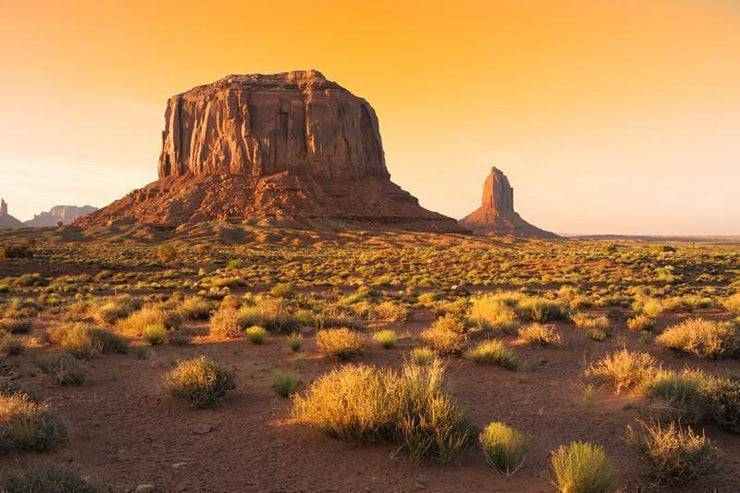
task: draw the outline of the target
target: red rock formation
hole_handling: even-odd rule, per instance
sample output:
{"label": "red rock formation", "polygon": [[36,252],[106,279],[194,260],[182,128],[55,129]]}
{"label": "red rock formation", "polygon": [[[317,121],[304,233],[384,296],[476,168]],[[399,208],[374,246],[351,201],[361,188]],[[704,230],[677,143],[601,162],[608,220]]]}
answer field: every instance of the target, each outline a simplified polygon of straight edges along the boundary
{"label": "red rock formation", "polygon": [[64,225],[70,224],[76,219],[97,210],[98,209],[90,205],[80,206],[72,206],[58,205],[53,207],[48,211],[44,211],[39,214],[35,214],[33,219],[24,222],[25,226],[38,227],[49,227],[58,225],[60,223]]}
{"label": "red rock formation", "polygon": [[75,221],[81,226],[136,222],[170,226],[199,221],[273,219],[310,227],[322,224],[395,227],[413,230],[463,232],[462,228],[452,219],[423,209],[415,198],[390,181],[390,175],[386,167],[377,118],[370,104],[312,70],[268,75],[232,75],[210,84],[197,87],[169,99],[165,115],[166,122],[158,168],[159,180],[90,215]]}
{"label": "red rock formation", "polygon": [[8,213],[8,207],[6,202],[2,199],[0,199],[0,228],[17,228],[25,226],[22,222]]}
{"label": "red rock formation", "polygon": [[555,234],[538,228],[523,220],[514,209],[513,189],[504,173],[494,166],[485,182],[481,207],[461,220],[460,224],[477,235],[488,236],[508,236],[538,238],[559,238]]}

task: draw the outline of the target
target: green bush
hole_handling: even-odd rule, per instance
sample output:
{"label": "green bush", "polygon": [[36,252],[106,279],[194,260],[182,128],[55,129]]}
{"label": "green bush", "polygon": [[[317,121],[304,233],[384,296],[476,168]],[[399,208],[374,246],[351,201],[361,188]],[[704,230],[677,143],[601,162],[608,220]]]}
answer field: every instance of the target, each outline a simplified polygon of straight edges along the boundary
{"label": "green bush", "polygon": [[617,477],[611,460],[604,451],[603,447],[581,442],[573,442],[567,446],[561,446],[551,455],[551,465],[553,473],[553,483],[558,490],[563,493],[603,493],[615,491],[617,486]]}
{"label": "green bush", "polygon": [[204,298],[195,296],[185,299],[179,307],[178,310],[184,319],[189,320],[206,320],[210,317],[212,309],[212,304]]}
{"label": "green bush", "polygon": [[524,464],[528,450],[528,444],[526,438],[518,431],[502,423],[492,422],[479,434],[479,442],[483,450],[489,465],[499,471],[509,475],[517,471]]}
{"label": "green bush", "polygon": [[464,357],[471,360],[480,365],[489,364],[497,365],[507,369],[516,369],[517,365],[517,359],[512,349],[511,349],[502,342],[498,340],[490,340],[479,343],[476,347],[465,350]]}
{"label": "green bush", "polygon": [[298,334],[294,334],[289,336],[287,340],[289,348],[294,352],[298,352],[302,348],[303,340],[302,335]]}
{"label": "green bush", "polygon": [[718,322],[700,319],[693,319],[667,329],[656,338],[656,342],[676,351],[691,354],[702,357],[714,358],[723,357],[740,357],[740,338],[734,325],[728,322]]}
{"label": "green bush", "polygon": [[376,342],[384,348],[389,349],[395,345],[396,341],[396,335],[395,331],[391,330],[381,330],[374,333],[373,338]]}
{"label": "green bush", "polygon": [[627,427],[626,441],[635,448],[650,468],[655,479],[660,482],[672,486],[682,485],[700,476],[717,472],[723,455],[710,441],[704,434],[698,435],[689,427],[684,427],[673,422],[665,427],[658,422],[647,424],[641,422],[642,432],[637,432],[631,427]]}
{"label": "green bush", "polygon": [[263,343],[267,335],[267,331],[263,327],[257,326],[253,326],[248,328],[244,331],[246,337],[252,344],[259,345]]}
{"label": "green bush", "polygon": [[680,373],[662,370],[657,372],[642,383],[640,390],[645,396],[658,402],[657,406],[652,406],[655,417],[666,420],[680,419],[684,422],[693,423],[699,422],[704,416],[706,412],[706,404],[703,389],[709,379],[704,373],[694,370],[685,370]]}
{"label": "green bush", "polygon": [[515,332],[517,325],[515,308],[517,299],[503,294],[492,294],[482,297],[473,299],[468,315],[472,323],[483,329],[498,329],[508,333]]}
{"label": "green bush", "polygon": [[282,397],[287,397],[296,391],[300,384],[300,379],[296,374],[280,371],[275,371],[272,377],[271,387],[276,394]]}
{"label": "green bush", "polygon": [[153,323],[151,324],[146,324],[141,331],[142,338],[150,345],[156,345],[163,344],[167,341],[168,335],[166,327],[161,323]]}
{"label": "green bush", "polygon": [[426,366],[431,364],[437,360],[437,355],[432,349],[425,347],[418,348],[414,348],[411,352],[411,363],[420,366]]}
{"label": "green bush", "polygon": [[215,361],[205,356],[201,356],[197,358],[179,361],[176,367],[162,377],[162,386],[174,396],[188,400],[196,408],[212,407],[228,391],[235,388],[234,377],[234,372],[224,368]]}
{"label": "green bush", "polygon": [[727,378],[711,378],[707,381],[702,390],[706,400],[708,413],[720,426],[729,431],[736,433],[740,433],[740,377],[735,376]]}
{"label": "green bush", "polygon": [[83,323],[66,323],[48,329],[45,335],[48,342],[59,347],[78,358],[89,359],[100,353],[125,353],[128,349],[128,340],[106,329],[95,328]]}
{"label": "green bush", "polygon": [[304,396],[296,395],[293,399],[293,414],[299,422],[318,428],[335,437],[361,442],[384,441],[395,441],[408,449],[412,456],[417,458],[426,457],[448,460],[458,457],[467,447],[470,441],[471,433],[463,410],[456,405],[442,386],[443,367],[437,361],[427,366],[406,365],[400,375],[392,370],[379,369],[364,365],[350,365],[342,367],[322,376],[309,387]]}

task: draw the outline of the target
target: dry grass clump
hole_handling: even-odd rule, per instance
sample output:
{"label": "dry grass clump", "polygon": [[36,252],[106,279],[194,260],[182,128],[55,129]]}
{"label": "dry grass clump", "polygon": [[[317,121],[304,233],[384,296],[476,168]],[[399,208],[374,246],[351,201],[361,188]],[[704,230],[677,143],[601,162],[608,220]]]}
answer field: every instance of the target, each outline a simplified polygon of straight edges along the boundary
{"label": "dry grass clump", "polygon": [[213,407],[216,403],[227,391],[235,388],[234,377],[234,372],[221,366],[214,360],[205,356],[191,359],[180,360],[175,368],[163,375],[162,380],[163,387],[173,395],[188,400],[196,408]]}
{"label": "dry grass clump", "polygon": [[701,357],[713,358],[726,357],[740,357],[740,338],[733,324],[699,319],[692,319],[675,326],[668,328],[656,338],[656,342],[676,351],[695,355]]}
{"label": "dry grass clump", "polygon": [[324,329],[319,331],[316,335],[316,343],[321,350],[330,356],[334,356],[342,360],[346,360],[358,355],[364,354],[366,347],[365,336],[348,328],[339,328],[337,329]]}
{"label": "dry grass clump", "polygon": [[525,296],[519,300],[515,310],[518,317],[523,320],[528,321],[542,323],[554,321],[558,320],[565,321],[569,320],[569,307],[565,304],[539,297],[531,297]]}
{"label": "dry grass clump", "polygon": [[604,330],[608,328],[610,324],[608,318],[604,316],[595,317],[585,312],[578,312],[571,315],[571,319],[578,328],[585,330]]}
{"label": "dry grass clump", "polygon": [[213,307],[209,301],[199,296],[194,296],[185,299],[177,309],[184,319],[189,320],[206,320],[210,317]]}
{"label": "dry grass clump", "polygon": [[629,425],[625,438],[630,445],[635,448],[650,468],[653,476],[657,482],[672,486],[682,485],[700,476],[717,472],[721,463],[723,455],[704,434],[698,435],[689,426],[683,427],[680,423],[672,422],[666,426],[657,421],[647,424],[640,422],[641,432],[636,431]]}
{"label": "dry grass clump", "polygon": [[513,333],[518,326],[516,316],[515,308],[517,304],[518,295],[512,294],[491,294],[482,297],[474,298],[468,312],[468,316],[471,322],[482,329],[497,329],[507,333]]}
{"label": "dry grass clump", "polygon": [[728,311],[735,315],[740,315],[740,292],[738,292],[724,300],[723,305]]}
{"label": "dry grass clump", "polygon": [[24,344],[22,339],[18,338],[7,332],[0,332],[0,356],[14,356],[22,353],[25,348]]}
{"label": "dry grass clump", "polygon": [[90,308],[90,316],[97,322],[101,324],[110,325],[121,319],[125,318],[135,311],[141,309],[141,300],[127,295],[123,295],[108,300],[101,304]]}
{"label": "dry grass clump", "polygon": [[627,320],[626,324],[629,330],[637,332],[649,330],[653,328],[655,324],[655,320],[653,318],[643,314],[639,314]]}
{"label": "dry grass clump", "polygon": [[424,366],[428,365],[437,360],[437,354],[431,349],[427,347],[419,347],[413,349],[410,354],[410,359],[411,363],[420,366]]}
{"label": "dry grass clump", "polygon": [[420,335],[421,342],[441,355],[446,355],[459,354],[462,350],[468,336],[460,332],[449,330],[435,323],[432,327],[421,332]]}
{"label": "dry grass clump", "polygon": [[0,454],[13,450],[29,450],[44,451],[53,449],[64,444],[67,439],[66,430],[60,421],[51,413],[47,404],[40,403],[15,386],[3,385],[0,389]]}
{"label": "dry grass clump", "polygon": [[505,345],[502,341],[496,340],[488,340],[480,343],[474,347],[465,351],[464,357],[471,360],[477,364],[482,365],[491,364],[501,366],[504,368],[514,370],[517,366],[517,359],[512,349]]}
{"label": "dry grass clump", "polygon": [[95,328],[83,323],[66,323],[48,329],[44,336],[49,343],[57,346],[78,358],[89,359],[100,353],[123,353],[127,352],[129,344],[126,339],[106,329]]}
{"label": "dry grass clump", "polygon": [[145,307],[140,310],[133,313],[126,318],[119,320],[116,324],[116,329],[124,334],[135,336],[141,336],[144,328],[150,325],[161,324],[168,330],[175,330],[179,328],[182,322],[182,318],[180,314],[173,310],[164,310],[153,307]]}
{"label": "dry grass clump", "polygon": [[238,315],[239,325],[243,328],[258,325],[272,331],[283,332],[289,332],[297,328],[298,324],[292,315],[286,301],[282,298],[261,298],[256,301],[255,306],[245,306],[239,310]]}
{"label": "dry grass clump", "polygon": [[581,442],[573,442],[567,446],[561,446],[551,454],[551,465],[553,473],[553,483],[557,490],[563,493],[604,493],[616,491],[618,479],[612,462],[605,452],[603,447]]}
{"label": "dry grass clump", "polygon": [[14,334],[18,334],[27,333],[31,330],[33,323],[30,319],[17,318],[4,318],[0,320],[0,331],[9,333]]}
{"label": "dry grass clump", "polygon": [[373,307],[372,312],[374,316],[377,320],[400,322],[406,321],[408,318],[409,312],[408,308],[398,303],[391,301],[385,301]]}
{"label": "dry grass clump", "polygon": [[397,337],[395,331],[389,329],[387,330],[382,330],[378,331],[373,334],[373,338],[382,348],[389,349],[395,346],[396,341]]}
{"label": "dry grass clump", "polygon": [[153,324],[148,324],[141,329],[141,336],[149,345],[158,345],[166,343],[169,335],[166,328],[163,323],[151,323]]}
{"label": "dry grass clump", "polygon": [[64,354],[48,359],[41,359],[36,361],[36,365],[42,372],[48,376],[55,385],[81,385],[85,380],[87,376],[87,368],[85,364],[70,354]]}
{"label": "dry grass clump", "polygon": [[75,470],[58,466],[53,466],[21,473],[7,472],[0,475],[0,492],[5,493],[102,493],[102,491],[111,491],[101,489],[91,484]]}
{"label": "dry grass clump", "polygon": [[342,367],[322,376],[309,387],[304,396],[294,396],[293,413],[299,422],[318,428],[334,437],[361,442],[384,441],[395,441],[408,449],[411,455],[418,458],[427,457],[447,460],[456,459],[467,447],[472,436],[464,412],[442,387],[443,366],[437,361],[427,366],[406,365],[400,374],[393,371],[364,365],[351,365]]}
{"label": "dry grass clump", "polygon": [[234,307],[227,304],[223,304],[211,317],[210,322],[210,330],[211,334],[220,337],[234,338],[240,336],[243,330],[238,310]]}
{"label": "dry grass clump", "polygon": [[641,352],[633,352],[623,349],[608,355],[592,364],[584,373],[585,377],[601,384],[608,384],[613,386],[618,395],[622,390],[626,390],[636,387],[654,375],[659,368],[656,359],[647,353]]}
{"label": "dry grass clump", "polygon": [[727,430],[736,433],[740,433],[740,377],[735,376],[727,378],[709,378],[704,384],[702,389],[706,402],[706,411],[709,416],[722,427]]}
{"label": "dry grass clump", "polygon": [[479,442],[483,450],[489,465],[495,469],[508,475],[510,475],[517,471],[524,463],[528,450],[528,446],[527,439],[518,431],[502,423],[496,422],[492,422],[479,434]]}
{"label": "dry grass clump", "polygon": [[521,339],[531,344],[544,346],[561,344],[562,339],[561,334],[557,331],[553,325],[545,325],[537,323],[533,323],[528,326],[519,329],[518,334]]}

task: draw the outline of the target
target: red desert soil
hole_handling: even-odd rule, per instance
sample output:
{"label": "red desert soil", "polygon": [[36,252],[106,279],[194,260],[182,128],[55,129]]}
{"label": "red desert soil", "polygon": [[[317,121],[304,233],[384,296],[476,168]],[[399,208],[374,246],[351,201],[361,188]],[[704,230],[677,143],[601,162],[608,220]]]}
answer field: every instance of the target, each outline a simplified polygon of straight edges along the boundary
{"label": "red desert soil", "polygon": [[[69,427],[70,446],[49,454],[17,453],[5,458],[5,464],[25,469],[38,463],[69,462],[96,481],[125,491],[144,483],[154,483],[160,491],[484,491],[553,491],[548,479],[549,451],[573,440],[585,440],[604,445],[613,458],[628,489],[648,484],[644,467],[620,437],[628,424],[633,424],[641,401],[628,395],[616,396],[606,389],[596,393],[592,407],[582,406],[579,374],[585,363],[623,346],[640,348],[636,335],[621,330],[605,342],[590,341],[580,336],[572,325],[557,324],[565,339],[560,347],[533,348],[523,344],[513,346],[529,379],[522,384],[515,373],[498,367],[479,366],[460,358],[450,358],[446,376],[449,387],[475,424],[482,427],[492,420],[500,420],[524,432],[530,439],[530,456],[520,471],[508,478],[489,469],[476,445],[457,463],[413,462],[392,444],[357,445],[332,439],[319,432],[293,423],[290,416],[290,400],[275,396],[270,387],[270,377],[275,369],[291,370],[296,357],[287,347],[285,336],[271,335],[261,347],[242,340],[222,341],[204,337],[187,346],[166,345],[149,348],[147,359],[139,360],[133,355],[103,355],[89,362],[90,376],[82,387],[51,387],[42,376],[30,377],[34,359],[53,350],[36,348],[14,359],[21,382],[50,401],[53,409]],[[237,369],[237,387],[213,410],[193,410],[187,403],[165,395],[158,380],[176,358],[190,357],[204,353]],[[736,491],[740,478],[740,440],[711,425],[706,429],[713,442],[725,451],[728,463],[722,473],[690,483],[685,491]],[[360,362],[398,367],[414,344],[410,338],[431,323],[431,317],[423,313],[407,324],[389,324],[403,336],[395,349],[387,350],[371,344]],[[644,347],[675,370],[690,364],[713,374],[739,370],[738,361],[709,361],[679,356],[652,344]],[[304,344],[305,365],[300,373],[305,382],[341,364],[320,354],[309,335]],[[206,323],[190,325],[193,333],[207,334]]]}

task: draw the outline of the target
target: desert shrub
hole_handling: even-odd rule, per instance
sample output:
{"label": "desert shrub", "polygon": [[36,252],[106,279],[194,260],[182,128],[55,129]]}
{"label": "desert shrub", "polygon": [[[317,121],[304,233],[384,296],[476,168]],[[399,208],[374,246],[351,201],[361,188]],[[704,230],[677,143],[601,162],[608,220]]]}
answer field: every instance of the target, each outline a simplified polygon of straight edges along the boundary
{"label": "desert shrub", "polygon": [[40,403],[23,391],[6,387],[0,394],[0,454],[13,450],[29,450],[44,451],[53,449],[65,443],[67,439],[66,431],[63,425],[49,409],[47,404]]}
{"label": "desert shrub", "polygon": [[180,314],[172,310],[164,310],[152,307],[145,307],[140,310],[133,313],[127,317],[116,322],[116,326],[117,330],[125,334],[136,336],[141,336],[144,328],[149,325],[158,324],[162,324],[168,330],[175,330],[179,328],[182,322],[182,318]]}
{"label": "desert shrub", "polygon": [[609,326],[609,322],[608,318],[604,316],[596,317],[584,312],[579,312],[571,315],[571,319],[578,328],[589,331],[594,330],[606,330]]}
{"label": "desert shrub", "polygon": [[569,320],[569,310],[567,306],[554,301],[539,297],[525,297],[520,300],[515,309],[517,316],[521,319],[527,321],[543,323],[559,320]]}
{"label": "desert shrub", "polygon": [[731,324],[700,319],[692,319],[675,326],[668,328],[656,338],[656,342],[676,351],[691,354],[702,357],[714,358],[723,357],[740,357],[740,338],[735,327]]}
{"label": "desert shrub", "polygon": [[228,391],[235,388],[234,377],[234,372],[221,366],[214,360],[205,356],[191,359],[180,360],[175,368],[165,374],[162,378],[163,387],[174,396],[188,400],[196,408],[212,407]]}
{"label": "desert shrub", "polygon": [[31,244],[26,242],[18,242],[20,243],[0,245],[0,259],[12,259],[23,258],[27,259],[33,257],[33,251],[31,248]]}
{"label": "desert shrub", "polygon": [[288,332],[297,328],[296,320],[291,316],[289,308],[284,299],[280,298],[267,298],[263,299],[259,299],[254,306],[249,306],[241,308],[238,313],[238,323],[243,328],[258,325],[270,330],[282,332]]}
{"label": "desert shrub", "polygon": [[650,318],[654,318],[658,316],[663,310],[663,305],[659,300],[651,298],[638,299],[633,305],[633,308],[636,313],[640,313]]}
{"label": "desert shrub", "polygon": [[198,296],[190,297],[184,300],[178,309],[183,318],[187,320],[206,320],[210,317],[212,309],[211,303],[207,300]]}
{"label": "desert shrub", "polygon": [[385,440],[399,443],[408,449],[412,456],[419,458],[426,457],[449,460],[459,456],[469,444],[471,433],[463,410],[456,405],[442,386],[443,366],[437,362],[425,367],[406,365],[401,374],[364,365],[351,365],[342,367],[322,376],[309,387],[304,396],[294,396],[293,412],[298,421],[322,430],[332,436],[355,441],[366,442]]}
{"label": "desert shrub", "polygon": [[161,323],[154,323],[148,324],[141,330],[141,336],[147,343],[151,345],[156,345],[163,344],[168,340],[168,335],[166,327]]}
{"label": "desert shrub", "polygon": [[680,423],[672,422],[666,426],[658,422],[647,424],[640,422],[642,430],[639,432],[628,426],[625,439],[640,455],[650,468],[653,476],[658,482],[673,486],[681,485],[700,476],[717,472],[723,455],[704,434],[698,435],[689,426],[683,427]]}
{"label": "desert shrub", "polygon": [[684,422],[693,423],[700,421],[704,417],[706,407],[703,389],[710,378],[700,371],[685,370],[680,373],[664,370],[660,370],[645,380],[641,385],[640,390],[647,397],[658,401],[658,406],[652,406],[652,410],[658,419],[680,419]]}
{"label": "desert shrub", "polygon": [[13,356],[18,355],[22,353],[24,349],[24,345],[22,340],[18,338],[7,332],[0,332],[0,356]]}
{"label": "desert shrub", "polygon": [[384,348],[389,349],[395,345],[396,341],[396,335],[395,331],[391,330],[381,330],[373,333],[373,338],[378,344]]}
{"label": "desert shrub", "polygon": [[83,323],[66,323],[48,329],[45,336],[49,343],[57,346],[78,358],[85,359],[90,359],[99,353],[125,353],[128,348],[128,340],[106,329],[95,328]]}
{"label": "desert shrub", "polygon": [[468,316],[472,323],[483,329],[498,329],[508,333],[512,332],[517,328],[516,313],[514,309],[516,305],[516,299],[502,294],[493,294],[473,299],[472,303],[468,312]]}
{"label": "desert shrub", "polygon": [[0,475],[0,492],[5,493],[97,493],[110,490],[103,490],[89,483],[78,471],[64,467],[53,466],[21,473],[11,472],[6,472]]}
{"label": "desert shrub", "polygon": [[172,262],[177,259],[177,252],[173,245],[167,244],[160,244],[157,249],[157,255],[160,261],[164,263],[168,263]]}
{"label": "desert shrub", "polygon": [[534,323],[519,329],[518,334],[521,339],[533,345],[541,345],[543,346],[560,344],[562,337],[560,333],[551,325],[545,325],[538,323]]}
{"label": "desert shrub", "polygon": [[277,371],[272,375],[271,387],[276,394],[282,397],[287,397],[296,391],[300,384],[300,380],[298,376],[292,373]]}
{"label": "desert shrub", "polygon": [[434,325],[430,328],[425,330],[420,333],[420,338],[423,343],[434,350],[438,353],[444,355],[459,354],[462,350],[467,337],[464,333],[448,330],[437,325]]}
{"label": "desert shrub", "polygon": [[656,360],[648,353],[640,352],[633,352],[623,349],[612,353],[592,364],[584,373],[587,378],[601,384],[608,384],[613,386],[617,394],[624,390],[633,388],[641,384],[652,376],[658,369]]}
{"label": "desert shrub", "polygon": [[287,340],[288,346],[293,352],[298,352],[302,348],[303,340],[302,335],[298,334],[294,334],[289,336]]}
{"label": "desert shrub", "polygon": [[36,365],[42,372],[48,376],[55,385],[81,385],[85,380],[87,376],[87,368],[85,364],[70,354],[64,354],[48,359],[41,359],[36,361]]}
{"label": "desert shrub", "polygon": [[736,315],[740,315],[740,292],[738,292],[724,300],[723,305],[729,312]]}
{"label": "desert shrub", "polygon": [[365,353],[365,338],[362,334],[347,328],[339,328],[337,329],[324,329],[319,331],[316,335],[316,342],[319,348],[328,355],[337,357],[341,360],[345,360]]}
{"label": "desert shrub", "polygon": [[294,286],[291,284],[277,284],[270,289],[270,295],[279,298],[285,298],[287,299],[295,297],[296,294]]}
{"label": "desert shrub", "polygon": [[480,343],[474,347],[465,351],[464,357],[471,360],[480,365],[491,364],[501,366],[507,369],[516,369],[517,365],[516,357],[512,349],[507,346],[502,342],[498,340],[488,340]]}
{"label": "desert shrub", "polygon": [[402,322],[408,320],[408,309],[404,306],[398,303],[391,301],[385,301],[376,306],[373,307],[373,315],[379,320],[398,322]]}
{"label": "desert shrub", "polygon": [[495,469],[508,475],[512,474],[518,470],[524,463],[528,450],[528,444],[526,438],[518,431],[502,423],[492,422],[479,434],[479,442],[483,450],[489,465]]}
{"label": "desert shrub", "polygon": [[616,490],[617,484],[617,477],[611,460],[604,451],[603,447],[581,442],[573,442],[567,446],[561,446],[551,454],[551,465],[553,473],[553,483],[560,493],[591,493],[612,492]]}
{"label": "desert shrub", "polygon": [[141,308],[141,301],[128,295],[124,295],[108,300],[101,304],[91,308],[90,314],[95,321],[101,324],[112,324],[118,320],[127,317],[133,312]]}
{"label": "desert shrub", "polygon": [[239,337],[242,333],[242,328],[239,313],[235,308],[227,305],[223,305],[211,316],[210,323],[210,333],[219,337],[231,337],[229,338]]}
{"label": "desert shrub", "polygon": [[638,332],[645,330],[649,330],[653,328],[655,323],[654,319],[646,315],[641,314],[627,320],[626,324],[629,330]]}
{"label": "desert shrub", "polygon": [[15,334],[28,333],[32,326],[32,321],[27,319],[15,318],[5,318],[0,320],[0,331],[10,332],[8,333]]}
{"label": "desert shrub", "polygon": [[706,382],[702,389],[706,402],[707,412],[712,418],[715,421],[726,430],[736,433],[740,433],[740,377],[735,376],[727,378],[711,378]]}
{"label": "desert shrub", "polygon": [[432,327],[441,331],[455,332],[461,334],[465,333],[468,329],[468,322],[466,318],[457,314],[451,313],[447,313],[435,320]]}
{"label": "desert shrub", "polygon": [[262,327],[258,326],[254,326],[247,328],[244,332],[246,337],[252,344],[259,345],[263,343],[267,335],[267,330]]}
{"label": "desert shrub", "polygon": [[411,363],[420,366],[425,366],[430,364],[436,360],[437,356],[435,352],[431,349],[426,347],[422,347],[418,348],[414,348],[411,352],[410,357]]}

